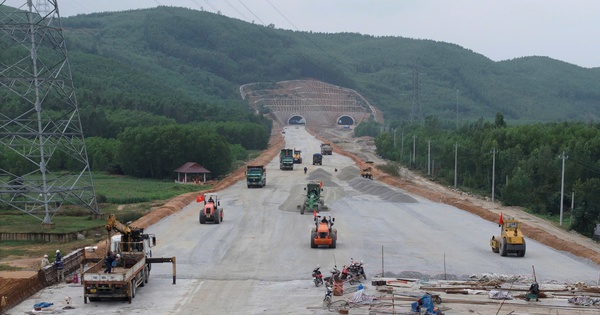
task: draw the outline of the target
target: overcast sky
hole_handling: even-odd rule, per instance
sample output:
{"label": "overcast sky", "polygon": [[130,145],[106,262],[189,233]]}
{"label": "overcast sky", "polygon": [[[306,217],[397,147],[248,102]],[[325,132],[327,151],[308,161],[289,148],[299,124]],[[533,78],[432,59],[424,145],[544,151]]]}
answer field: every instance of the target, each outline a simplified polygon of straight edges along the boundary
{"label": "overcast sky", "polygon": [[[354,32],[363,34],[396,36],[419,39],[428,39],[457,44],[496,61],[528,56],[545,56],[587,68],[600,67],[600,1],[594,0],[98,0],[57,0],[61,16],[154,7],[161,5],[184,7],[213,12],[263,25],[274,24],[276,28],[306,31],[334,33],[341,32]],[[23,4],[27,0],[2,0],[8,5],[12,3]],[[31,0],[35,3],[45,0]]]}

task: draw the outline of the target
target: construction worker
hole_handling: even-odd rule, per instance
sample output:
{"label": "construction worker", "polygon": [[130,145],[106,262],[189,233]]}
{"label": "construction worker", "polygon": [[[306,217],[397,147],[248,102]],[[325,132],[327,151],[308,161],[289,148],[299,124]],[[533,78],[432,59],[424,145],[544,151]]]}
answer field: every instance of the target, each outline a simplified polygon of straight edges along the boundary
{"label": "construction worker", "polygon": [[59,282],[65,280],[64,275],[64,269],[62,258],[62,254],[61,256],[60,250],[56,250],[56,255],[54,263],[56,265],[57,269],[57,277]]}
{"label": "construction worker", "polygon": [[328,224],[328,220],[327,220],[326,216],[323,216],[322,220],[320,221],[323,223]]}
{"label": "construction worker", "polygon": [[308,173],[307,172],[307,168],[305,165],[304,170],[304,174]]}
{"label": "construction worker", "polygon": [[104,271],[104,273],[111,273],[113,261],[115,261],[115,259],[111,251],[110,250],[107,254],[107,256],[105,259],[105,264],[106,268]]}
{"label": "construction worker", "polygon": [[211,195],[208,200],[209,203],[214,203],[214,201]]}
{"label": "construction worker", "polygon": [[43,268],[45,267],[49,265],[50,265],[49,258],[48,260],[48,256],[46,253],[43,257],[42,261],[41,262],[41,269],[45,269]]}

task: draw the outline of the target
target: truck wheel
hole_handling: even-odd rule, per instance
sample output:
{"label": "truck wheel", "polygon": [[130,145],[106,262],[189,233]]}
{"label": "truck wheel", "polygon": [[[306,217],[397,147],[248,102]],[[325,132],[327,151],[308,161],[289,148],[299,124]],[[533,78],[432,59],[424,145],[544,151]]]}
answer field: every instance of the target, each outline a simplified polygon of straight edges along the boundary
{"label": "truck wheel", "polygon": [[523,244],[524,246],[523,250],[518,251],[517,254],[518,257],[524,257],[526,251],[525,240],[523,240]]}
{"label": "truck wheel", "polygon": [[317,248],[317,246],[315,242],[316,234],[317,233],[313,231],[312,233],[311,231],[311,248]]}
{"label": "truck wheel", "polygon": [[134,278],[131,282],[131,299],[135,298],[136,291],[135,280]]}
{"label": "truck wheel", "polygon": [[147,274],[146,276],[147,270],[145,266],[142,272],[142,281],[140,283],[140,287],[144,287],[147,282]]}
{"label": "truck wheel", "polygon": [[331,234],[332,242],[330,246],[330,248],[336,248],[337,238],[337,232],[332,232]]}
{"label": "truck wheel", "polygon": [[506,242],[507,242],[505,238],[503,238],[500,243],[500,246],[499,251],[501,256],[507,256],[507,246]]}
{"label": "truck wheel", "polygon": [[202,211],[199,216],[199,220],[200,224],[205,224],[206,222],[206,217]]}
{"label": "truck wheel", "polygon": [[216,224],[219,224],[220,222],[220,211],[217,209],[215,209],[214,212],[213,222]]}
{"label": "truck wheel", "polygon": [[305,205],[303,205],[301,209],[301,212],[299,213],[304,214],[305,210]]}

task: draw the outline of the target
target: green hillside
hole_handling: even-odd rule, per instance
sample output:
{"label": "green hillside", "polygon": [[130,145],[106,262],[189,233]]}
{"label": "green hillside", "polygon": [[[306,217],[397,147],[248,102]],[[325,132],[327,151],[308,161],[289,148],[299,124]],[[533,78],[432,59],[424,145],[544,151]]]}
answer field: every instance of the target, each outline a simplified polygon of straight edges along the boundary
{"label": "green hillside", "polygon": [[[432,116],[441,119],[455,116],[458,89],[459,114],[464,119],[474,120],[481,117],[492,120],[497,112],[502,112],[508,121],[536,121],[595,120],[600,113],[600,68],[588,69],[545,57],[525,57],[508,61],[496,62],[465,48],[449,43],[394,37],[378,37],[350,33],[330,34],[297,32],[261,26],[206,12],[170,7],[151,9],[83,15],[63,19],[76,85],[80,91],[81,106],[94,105],[135,108],[136,99],[153,98],[140,109],[182,120],[182,114],[199,103],[223,106],[243,106],[238,89],[241,84],[253,82],[311,78],[355,89],[391,118],[406,120],[417,97],[423,117]],[[98,100],[88,94],[102,94],[102,104],[94,104]]]}

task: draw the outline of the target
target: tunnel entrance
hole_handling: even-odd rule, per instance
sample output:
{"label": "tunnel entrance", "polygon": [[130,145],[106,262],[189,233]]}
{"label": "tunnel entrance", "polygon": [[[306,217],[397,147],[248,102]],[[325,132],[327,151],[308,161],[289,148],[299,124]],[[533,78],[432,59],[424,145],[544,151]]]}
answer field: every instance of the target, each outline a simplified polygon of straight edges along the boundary
{"label": "tunnel entrance", "polygon": [[288,119],[288,124],[291,125],[305,125],[306,123],[306,121],[304,117],[298,115],[294,115]]}
{"label": "tunnel entrance", "polygon": [[341,116],[337,119],[337,124],[340,125],[354,125],[355,123],[354,117],[353,119],[352,117],[345,115]]}

